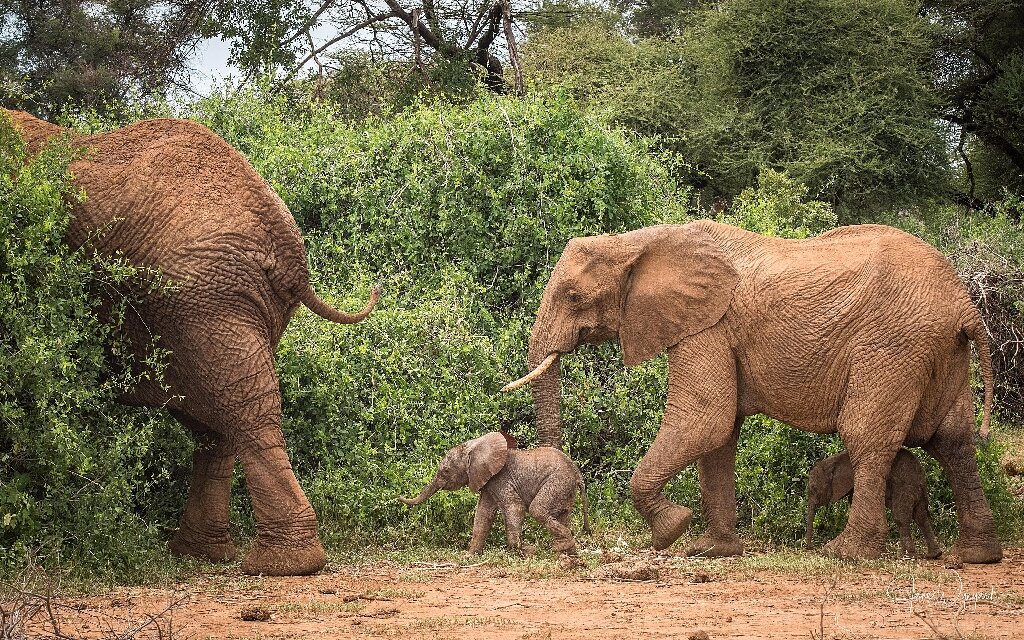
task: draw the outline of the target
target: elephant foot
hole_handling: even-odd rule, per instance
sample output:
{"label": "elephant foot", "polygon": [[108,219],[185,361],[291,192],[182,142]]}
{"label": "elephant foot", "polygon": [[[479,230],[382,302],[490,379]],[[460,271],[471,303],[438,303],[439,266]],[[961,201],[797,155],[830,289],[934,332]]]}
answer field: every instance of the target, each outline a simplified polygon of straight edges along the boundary
{"label": "elephant foot", "polygon": [[959,555],[964,563],[977,564],[988,564],[1000,562],[1003,556],[1001,545],[998,540],[987,540],[965,541],[961,540],[956,543],[951,551],[952,554]]}
{"label": "elephant foot", "polygon": [[741,556],[744,551],[744,545],[734,533],[719,533],[713,534],[709,532],[699,537],[685,552],[685,556],[718,557],[724,557]]}
{"label": "elephant foot", "polygon": [[929,549],[924,556],[925,559],[933,560],[942,557],[943,553],[941,549]]}
{"label": "elephant foot", "polygon": [[570,539],[568,540],[561,540],[554,543],[552,547],[552,551],[557,554],[575,555],[577,551],[575,540]]}
{"label": "elephant foot", "polygon": [[315,538],[304,546],[274,546],[257,541],[244,560],[240,568],[241,572],[248,575],[293,576],[310,575],[324,568],[326,564],[326,557],[325,552],[319,540]]}
{"label": "elephant foot", "polygon": [[676,505],[671,505],[654,515],[650,522],[652,533],[652,545],[655,550],[664,550],[672,544],[686,531],[692,519],[692,511],[688,508]]}
{"label": "elephant foot", "polygon": [[845,560],[873,560],[880,558],[884,545],[884,537],[880,536],[873,538],[857,537],[845,531],[822,547],[822,551],[824,555]]}
{"label": "elephant foot", "polygon": [[237,557],[237,550],[226,531],[222,535],[214,536],[201,536],[190,528],[183,526],[177,530],[168,542],[168,548],[172,554],[180,556],[190,556],[204,559],[214,562],[231,562]]}

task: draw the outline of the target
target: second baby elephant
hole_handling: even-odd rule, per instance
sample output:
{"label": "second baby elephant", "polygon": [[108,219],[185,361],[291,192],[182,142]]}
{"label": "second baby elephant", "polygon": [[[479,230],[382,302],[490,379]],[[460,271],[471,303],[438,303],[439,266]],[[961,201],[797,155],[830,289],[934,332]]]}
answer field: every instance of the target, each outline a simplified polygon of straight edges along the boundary
{"label": "second baby elephant", "polygon": [[[906,449],[900,449],[896,455],[888,479],[886,490],[886,504],[891,510],[898,527],[904,553],[910,557],[916,557],[916,549],[911,534],[911,523],[916,522],[927,544],[927,558],[938,558],[942,553],[931,526],[927,503],[927,485],[923,468],[918,460]],[[812,541],[814,517],[819,508],[836,502],[852,494],[854,485],[854,474],[849,454],[844,452],[822,460],[815,465],[809,474],[805,545],[810,548]]]}
{"label": "second baby elephant", "polygon": [[500,432],[493,432],[454,447],[444,456],[433,479],[415,498],[399,498],[406,505],[419,505],[439,490],[456,490],[467,486],[480,495],[474,518],[472,537],[469,546],[469,553],[479,553],[483,548],[498,511],[503,514],[509,546],[518,551],[524,551],[521,536],[524,514],[528,513],[550,531],[554,539],[553,548],[555,552],[574,552],[576,545],[570,524],[577,488],[581,493],[583,505],[584,531],[589,533],[588,508],[584,484],[578,467],[559,449],[550,447],[522,450],[517,449],[512,438]]}

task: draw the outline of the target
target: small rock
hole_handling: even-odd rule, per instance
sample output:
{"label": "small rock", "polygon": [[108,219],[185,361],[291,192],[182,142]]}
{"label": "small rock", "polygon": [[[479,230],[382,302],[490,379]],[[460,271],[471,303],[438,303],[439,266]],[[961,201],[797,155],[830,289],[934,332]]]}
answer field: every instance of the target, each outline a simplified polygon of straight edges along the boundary
{"label": "small rock", "polygon": [[356,626],[361,625],[362,623],[362,621],[358,619],[354,619],[351,621],[351,625]]}
{"label": "small rock", "polygon": [[697,584],[710,582],[712,579],[710,575],[704,572],[698,572],[693,575],[690,582]]}
{"label": "small rock", "polygon": [[728,623],[733,621],[733,620],[732,616],[727,616],[724,621]]}
{"label": "small rock", "polygon": [[702,631],[697,631],[693,633],[688,636],[688,640],[711,640],[709,635],[706,631],[700,630]]}
{"label": "small rock", "polygon": [[943,555],[943,564],[944,568],[956,570],[957,569],[962,569],[964,564],[960,556],[955,554],[950,554]]}
{"label": "small rock", "polygon": [[336,589],[332,588],[321,588],[319,591],[320,594],[329,595],[337,594],[336,593]]}
{"label": "small rock", "polygon": [[619,553],[606,549],[602,549],[601,563],[606,564],[620,562],[623,560],[623,555]]}
{"label": "small rock", "polygon": [[255,605],[243,607],[240,612],[240,618],[244,621],[258,621],[263,622],[271,620],[271,614],[269,610],[261,606]]}

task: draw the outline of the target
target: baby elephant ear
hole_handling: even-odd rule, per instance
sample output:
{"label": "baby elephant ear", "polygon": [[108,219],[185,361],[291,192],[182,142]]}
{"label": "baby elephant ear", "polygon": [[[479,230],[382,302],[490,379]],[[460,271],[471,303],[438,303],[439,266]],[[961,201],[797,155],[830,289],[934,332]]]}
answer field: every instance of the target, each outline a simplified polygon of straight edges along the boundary
{"label": "baby elephant ear", "polygon": [[505,466],[508,456],[508,443],[504,435],[499,432],[493,432],[470,441],[467,444],[469,486],[474,491],[478,491],[496,474]]}

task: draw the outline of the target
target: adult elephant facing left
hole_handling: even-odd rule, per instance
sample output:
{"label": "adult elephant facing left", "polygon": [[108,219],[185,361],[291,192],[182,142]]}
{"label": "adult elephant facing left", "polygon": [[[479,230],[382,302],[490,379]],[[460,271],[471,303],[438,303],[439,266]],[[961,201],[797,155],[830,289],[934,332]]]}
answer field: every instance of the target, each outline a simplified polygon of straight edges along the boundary
{"label": "adult elephant facing left", "polygon": [[[341,323],[358,323],[370,313],[379,296],[375,289],[365,309],[352,315],[332,309],[311,289],[304,245],[298,227],[284,203],[238,151],[200,124],[184,120],[158,118],[108,133],[88,136],[71,135],[74,143],[84,148],[84,156],[70,165],[76,185],[85,190],[86,200],[74,204],[67,240],[73,247],[87,243],[103,254],[123,254],[134,266],[155,268],[174,285],[168,293],[147,298],[126,328],[138,350],[156,335],[158,345],[172,352],[163,384],[142,383],[123,401],[139,406],[164,406],[197,437],[192,480],[179,529],[170,542],[171,551],[218,561],[234,558],[236,551],[228,531],[228,511],[232,473],[236,456],[243,466],[257,524],[257,540],[241,567],[246,574],[305,575],[322,569],[326,557],[318,536],[316,516],[291,470],[281,429],[281,401],[273,354],[288,321],[300,303],[326,319]],[[22,112],[6,111],[21,133],[31,154],[40,151],[50,139],[69,132]]]}

